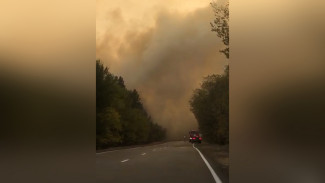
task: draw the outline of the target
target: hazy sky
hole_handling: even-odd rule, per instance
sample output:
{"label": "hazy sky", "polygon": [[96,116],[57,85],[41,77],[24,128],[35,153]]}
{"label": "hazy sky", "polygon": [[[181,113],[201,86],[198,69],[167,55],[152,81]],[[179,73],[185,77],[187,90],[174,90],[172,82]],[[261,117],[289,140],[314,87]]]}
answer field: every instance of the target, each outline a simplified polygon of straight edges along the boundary
{"label": "hazy sky", "polygon": [[190,111],[189,100],[194,89],[198,88],[204,76],[221,73],[227,61],[218,51],[223,45],[211,29],[210,24],[213,20],[214,14],[209,4],[211,0],[144,0],[140,1],[132,0],[117,1],[109,0],[97,0],[96,15],[96,57],[106,64],[113,74],[122,76],[128,89],[137,89],[143,101],[144,106],[152,116],[153,120],[162,126],[167,128],[169,137],[175,137],[180,138],[188,132],[188,130],[197,128],[197,123],[194,116]]}

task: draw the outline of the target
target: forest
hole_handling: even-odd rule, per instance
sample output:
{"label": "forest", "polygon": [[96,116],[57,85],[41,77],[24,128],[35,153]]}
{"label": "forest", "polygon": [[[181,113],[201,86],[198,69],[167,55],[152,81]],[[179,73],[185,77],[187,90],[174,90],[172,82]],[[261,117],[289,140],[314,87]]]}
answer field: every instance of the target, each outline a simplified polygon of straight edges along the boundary
{"label": "forest", "polygon": [[216,74],[205,77],[202,83],[200,88],[194,90],[192,97],[190,101],[191,110],[198,122],[200,131],[208,142],[220,144],[224,145],[229,143],[229,66],[226,66],[225,70],[223,74],[216,75]]}
{"label": "forest", "polygon": [[166,135],[166,130],[154,122],[143,106],[139,93],[135,90],[129,90],[127,89],[121,76],[116,76],[109,72],[108,68],[104,66],[100,60],[96,60],[96,149],[102,149],[111,147],[127,145],[142,144],[164,140]]}

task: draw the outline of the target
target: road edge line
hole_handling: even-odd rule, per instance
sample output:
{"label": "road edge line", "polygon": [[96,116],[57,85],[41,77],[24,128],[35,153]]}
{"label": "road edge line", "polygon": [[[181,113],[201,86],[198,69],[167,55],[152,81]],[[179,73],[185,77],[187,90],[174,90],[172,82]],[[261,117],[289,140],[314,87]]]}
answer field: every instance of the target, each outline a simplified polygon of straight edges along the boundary
{"label": "road edge line", "polygon": [[213,169],[209,163],[205,158],[203,154],[201,153],[199,149],[198,149],[194,146],[194,142],[193,144],[193,148],[197,150],[199,153],[201,157],[207,166],[210,171],[210,172],[212,175],[216,183],[222,183],[222,182]]}

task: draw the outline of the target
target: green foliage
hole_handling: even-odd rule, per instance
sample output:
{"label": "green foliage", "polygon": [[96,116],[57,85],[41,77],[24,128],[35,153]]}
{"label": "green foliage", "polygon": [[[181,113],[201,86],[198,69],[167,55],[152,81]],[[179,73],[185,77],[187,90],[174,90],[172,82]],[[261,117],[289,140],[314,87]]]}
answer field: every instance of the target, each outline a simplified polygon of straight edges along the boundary
{"label": "green foliage", "polygon": [[108,72],[108,68],[103,66],[103,65],[98,59],[96,62],[96,148],[99,149],[115,146],[136,144],[164,140],[166,132],[162,127],[154,123],[143,107],[140,96],[136,90],[127,90],[125,86],[123,78],[115,76]]}
{"label": "green foliage", "polygon": [[195,90],[192,97],[190,101],[191,110],[195,116],[198,122],[200,131],[203,135],[207,141],[215,143],[224,144],[229,144],[229,67],[227,66],[223,75],[212,75],[205,77],[203,83],[201,84],[201,88]]}
{"label": "green foliage", "polygon": [[121,136],[122,124],[121,126],[120,116],[118,112],[113,108],[107,107],[102,113],[98,113],[97,116],[97,121],[96,125],[97,133],[97,145],[100,146],[104,146],[107,144],[112,144],[116,145],[120,144],[122,139]]}

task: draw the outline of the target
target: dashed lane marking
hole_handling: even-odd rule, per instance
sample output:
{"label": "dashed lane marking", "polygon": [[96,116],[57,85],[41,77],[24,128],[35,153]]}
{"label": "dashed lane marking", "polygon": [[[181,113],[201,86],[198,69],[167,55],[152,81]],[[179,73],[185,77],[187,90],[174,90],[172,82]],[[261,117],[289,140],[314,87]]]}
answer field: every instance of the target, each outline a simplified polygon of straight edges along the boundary
{"label": "dashed lane marking", "polygon": [[129,159],[125,159],[125,160],[120,161],[123,163],[129,161]]}

